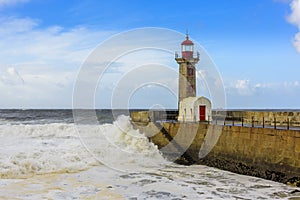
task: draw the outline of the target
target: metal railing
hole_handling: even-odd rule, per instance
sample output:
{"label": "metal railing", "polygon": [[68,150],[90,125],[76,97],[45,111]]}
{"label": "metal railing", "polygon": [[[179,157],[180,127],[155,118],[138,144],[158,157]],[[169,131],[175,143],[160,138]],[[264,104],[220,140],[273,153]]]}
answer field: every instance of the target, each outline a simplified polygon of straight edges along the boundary
{"label": "metal railing", "polygon": [[225,120],[221,121],[215,120],[218,118],[214,118],[213,122],[211,123],[215,124],[227,126],[237,126],[248,127],[267,128],[279,129],[294,130],[300,130],[300,122],[294,121],[289,118],[287,118],[284,120],[279,120],[275,117],[272,119],[265,119],[265,117],[260,118],[262,119],[257,119],[253,116],[249,119],[242,117],[238,117],[226,116]]}
{"label": "metal railing", "polygon": [[[229,126],[238,126],[247,127],[266,128],[279,129],[292,130],[300,130],[300,122],[287,117],[286,118],[280,117],[280,121],[277,117],[270,118],[264,117],[258,117],[258,118],[254,116],[250,117],[235,117],[226,115],[226,113],[218,114],[213,112],[212,121],[211,118],[207,121],[203,121],[199,123],[203,123],[212,124],[218,125]],[[160,121],[168,121],[177,122],[178,115],[178,111],[176,110],[169,110],[167,111],[152,111],[150,112],[149,121],[155,122]]]}

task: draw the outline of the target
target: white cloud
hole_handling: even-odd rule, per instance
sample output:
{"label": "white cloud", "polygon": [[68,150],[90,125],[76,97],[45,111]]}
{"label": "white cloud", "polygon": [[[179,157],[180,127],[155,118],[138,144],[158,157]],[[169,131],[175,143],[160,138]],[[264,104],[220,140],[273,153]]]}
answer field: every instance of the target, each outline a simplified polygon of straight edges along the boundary
{"label": "white cloud", "polygon": [[38,22],[39,21],[28,18],[21,18],[7,17],[4,17],[0,18],[0,25],[1,23],[0,29],[0,33],[1,37],[8,36],[12,34],[16,34],[32,30],[32,29],[38,25]]}
{"label": "white cloud", "polygon": [[235,85],[236,88],[239,89],[245,89],[249,87],[249,80],[237,80],[236,84]]}
{"label": "white cloud", "polygon": [[56,26],[48,27],[44,29],[39,29],[37,20],[13,18],[7,18],[0,20],[0,40],[1,56],[0,54],[1,64],[22,63],[26,62],[45,63],[49,63],[53,64],[54,62],[63,64],[68,63],[81,63],[94,47],[102,40],[104,35],[108,35],[108,33],[98,31],[91,31],[84,27],[77,27],[70,30],[66,30],[62,27]]}
{"label": "white cloud", "polygon": [[48,107],[70,107],[72,102],[73,84],[76,78],[77,71],[82,63],[89,54],[103,39],[107,37],[110,33],[106,32],[90,30],[84,27],[76,27],[70,30],[57,26],[42,28],[39,27],[39,21],[28,18],[16,18],[11,17],[0,19],[0,47],[1,51],[0,58],[0,87],[1,94],[0,107],[18,107],[22,108],[27,107],[35,108]]}
{"label": "white cloud", "polygon": [[299,31],[294,37],[293,43],[299,53],[300,51],[300,0],[293,0],[290,5],[292,13],[288,16],[288,21],[293,24],[297,26],[299,30]]}
{"label": "white cloud", "polygon": [[242,79],[244,80],[238,80],[234,83],[233,88],[235,88],[240,95],[251,95],[253,94],[253,90],[254,88],[250,85],[250,81],[246,79]]}
{"label": "white cloud", "polygon": [[227,85],[226,89],[228,94],[231,94],[243,96],[248,96],[253,95],[251,96],[259,95],[263,93],[273,92],[277,94],[282,94],[292,93],[298,91],[300,87],[299,81],[288,81],[277,83],[252,83],[250,80],[246,79],[242,79],[233,82]]}
{"label": "white cloud", "polygon": [[6,68],[0,69],[0,82],[2,82],[2,84],[11,85],[15,85],[24,84],[24,80],[23,79],[19,74],[17,70],[13,67],[10,67]]}
{"label": "white cloud", "polygon": [[294,38],[293,43],[299,53],[300,51],[300,32],[298,33],[294,36]]}
{"label": "white cloud", "polygon": [[300,84],[298,80],[294,81],[272,82],[267,83],[265,82],[260,83],[256,83],[246,79],[238,80],[226,84],[226,90],[228,106],[230,108],[263,108],[261,109],[270,108],[295,108],[299,107],[299,101],[297,100],[300,94]]}
{"label": "white cloud", "polygon": [[298,0],[293,0],[290,5],[292,12],[289,17],[289,19],[288,17],[289,22],[294,24],[300,28],[300,1]]}
{"label": "white cloud", "polygon": [[0,0],[0,9],[2,7],[15,5],[21,3],[25,3],[29,1],[30,0]]}

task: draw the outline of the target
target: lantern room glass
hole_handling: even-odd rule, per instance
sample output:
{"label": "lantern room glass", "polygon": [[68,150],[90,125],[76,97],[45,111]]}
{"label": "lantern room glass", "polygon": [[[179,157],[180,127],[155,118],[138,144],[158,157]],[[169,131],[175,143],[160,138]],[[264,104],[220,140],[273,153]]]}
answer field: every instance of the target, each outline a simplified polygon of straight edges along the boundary
{"label": "lantern room glass", "polygon": [[193,52],[193,45],[182,45],[182,51],[188,51]]}

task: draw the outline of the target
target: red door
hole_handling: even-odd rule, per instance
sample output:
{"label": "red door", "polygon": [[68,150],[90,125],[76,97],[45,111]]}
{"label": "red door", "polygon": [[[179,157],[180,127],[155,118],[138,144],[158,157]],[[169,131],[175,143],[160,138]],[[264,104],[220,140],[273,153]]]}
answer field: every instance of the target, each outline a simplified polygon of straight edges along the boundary
{"label": "red door", "polygon": [[199,108],[199,115],[200,121],[205,121],[206,117],[206,106],[204,106],[200,105]]}

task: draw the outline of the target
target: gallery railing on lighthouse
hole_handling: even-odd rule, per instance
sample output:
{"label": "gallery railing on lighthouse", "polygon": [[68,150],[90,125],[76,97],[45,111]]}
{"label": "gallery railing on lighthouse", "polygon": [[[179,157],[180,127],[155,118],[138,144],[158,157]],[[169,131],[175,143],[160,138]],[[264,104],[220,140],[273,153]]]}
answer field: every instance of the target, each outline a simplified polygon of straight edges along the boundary
{"label": "gallery railing on lighthouse", "polygon": [[[194,54],[193,52],[193,58],[198,59],[199,61],[200,57],[200,53],[199,52],[195,52]],[[181,53],[180,55],[178,52],[175,52],[175,58],[182,58],[183,57]]]}

